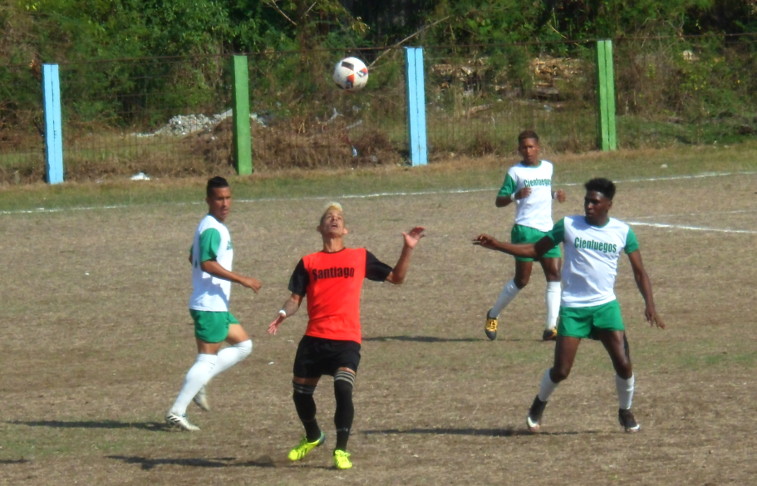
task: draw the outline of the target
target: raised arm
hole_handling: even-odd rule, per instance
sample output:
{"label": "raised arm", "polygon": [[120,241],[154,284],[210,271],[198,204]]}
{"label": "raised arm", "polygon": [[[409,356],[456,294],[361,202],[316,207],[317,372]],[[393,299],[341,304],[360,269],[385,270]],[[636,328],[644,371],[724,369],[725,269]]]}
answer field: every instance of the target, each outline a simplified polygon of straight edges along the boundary
{"label": "raised arm", "polygon": [[408,232],[402,232],[404,240],[402,251],[399,258],[391,273],[387,277],[386,281],[395,284],[399,284],[403,283],[408,269],[412,252],[415,247],[424,235],[425,228],[419,226],[413,228]]}
{"label": "raised arm", "polygon": [[479,246],[489,249],[500,251],[515,256],[534,258],[539,258],[545,253],[555,246],[554,242],[548,237],[544,237],[535,243],[523,244],[515,244],[507,242],[503,242],[496,239],[492,236],[487,234],[480,234],[473,239],[473,244]]}
{"label": "raised arm", "polygon": [[640,251],[636,250],[628,254],[637,286],[645,302],[645,318],[650,325],[654,325],[659,328],[665,329],[665,324],[656,312],[651,282],[644,267]]}

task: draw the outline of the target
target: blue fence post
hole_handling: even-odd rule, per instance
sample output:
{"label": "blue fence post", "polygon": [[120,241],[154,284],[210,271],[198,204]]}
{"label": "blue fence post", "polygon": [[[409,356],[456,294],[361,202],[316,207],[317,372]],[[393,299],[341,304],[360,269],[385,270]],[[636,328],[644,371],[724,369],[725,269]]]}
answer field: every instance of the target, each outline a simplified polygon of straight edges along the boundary
{"label": "blue fence post", "polygon": [[410,159],[412,166],[427,165],[427,148],[426,117],[425,110],[425,94],[423,52],[423,48],[405,47],[407,98],[407,103]]}
{"label": "blue fence post", "polygon": [[46,181],[50,184],[57,184],[63,182],[63,148],[61,107],[59,73],[58,64],[44,64],[42,74],[44,118],[45,131],[44,135],[45,141]]}

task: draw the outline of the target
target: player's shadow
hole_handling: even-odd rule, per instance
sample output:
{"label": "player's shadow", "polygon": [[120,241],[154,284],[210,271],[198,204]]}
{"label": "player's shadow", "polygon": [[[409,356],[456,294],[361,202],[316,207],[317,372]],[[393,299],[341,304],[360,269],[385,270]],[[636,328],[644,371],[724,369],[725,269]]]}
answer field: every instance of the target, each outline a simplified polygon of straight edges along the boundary
{"label": "player's shadow", "polygon": [[423,342],[428,343],[451,342],[471,342],[480,341],[480,339],[474,338],[450,338],[431,336],[413,336],[399,335],[397,336],[385,336],[363,337],[363,341],[387,342],[390,341],[400,341]]}
{"label": "player's shadow", "polygon": [[134,464],[139,465],[142,470],[150,470],[160,466],[166,465],[209,468],[246,467],[272,468],[277,466],[274,460],[269,456],[262,456],[253,460],[240,462],[234,457],[202,458],[149,458],[138,456],[132,456],[110,455],[109,459],[121,461],[127,464]]}
{"label": "player's shadow", "polygon": [[135,429],[153,431],[167,431],[171,429],[169,425],[163,422],[123,422],[111,420],[77,421],[45,420],[33,421],[20,421],[16,420],[5,423],[17,425],[25,425],[31,427],[70,428],[99,429]]}
{"label": "player's shadow", "polygon": [[371,435],[404,434],[451,435],[464,435],[477,436],[500,437],[525,436],[554,436],[594,434],[598,432],[594,431],[579,431],[545,432],[533,433],[525,429],[507,428],[486,429],[464,428],[412,428],[410,429],[395,429],[369,430],[361,431],[360,434]]}

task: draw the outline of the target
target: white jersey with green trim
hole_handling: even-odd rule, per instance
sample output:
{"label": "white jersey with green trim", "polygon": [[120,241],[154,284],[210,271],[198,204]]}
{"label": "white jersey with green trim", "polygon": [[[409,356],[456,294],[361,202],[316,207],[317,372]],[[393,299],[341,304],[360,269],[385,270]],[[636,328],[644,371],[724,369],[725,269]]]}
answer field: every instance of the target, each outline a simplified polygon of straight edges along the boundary
{"label": "white jersey with green trim", "polygon": [[515,224],[526,226],[545,232],[550,230],[553,226],[552,213],[552,197],[551,182],[553,174],[553,164],[546,160],[541,160],[538,165],[530,166],[521,162],[510,167],[500,190],[497,196],[508,196],[521,189],[527,187],[531,187],[531,194],[527,197],[515,200],[516,209],[515,218]]}
{"label": "white jersey with green trim", "polygon": [[227,227],[209,213],[200,221],[194,236],[192,248],[192,276],[193,290],[189,302],[189,308],[194,310],[218,312],[228,312],[231,287],[231,281],[217,278],[202,270],[200,262],[210,260],[215,260],[228,271],[232,271],[233,249],[230,234]]}
{"label": "white jersey with green trim", "polygon": [[614,286],[619,260],[622,253],[631,253],[639,249],[638,241],[631,227],[623,221],[612,218],[602,227],[590,225],[583,214],[562,218],[548,234],[556,244],[564,243],[564,264],[562,270],[562,294],[561,305],[565,307],[584,307],[600,305],[615,300]]}

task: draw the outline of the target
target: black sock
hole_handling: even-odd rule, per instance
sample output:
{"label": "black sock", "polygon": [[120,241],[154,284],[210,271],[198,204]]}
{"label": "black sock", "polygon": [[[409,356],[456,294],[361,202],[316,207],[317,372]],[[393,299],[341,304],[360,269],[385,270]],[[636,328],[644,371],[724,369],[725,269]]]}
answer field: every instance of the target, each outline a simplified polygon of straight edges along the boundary
{"label": "black sock", "polygon": [[[297,413],[304,427],[308,441],[312,442],[320,438],[321,434],[320,428],[316,419],[316,405],[314,400],[312,391],[309,393],[302,393],[303,386],[299,384],[299,388],[296,388],[293,394],[293,399]],[[310,387],[314,391],[315,387]]]}
{"label": "black sock", "polygon": [[352,397],[352,393],[353,387],[351,382],[343,380],[335,380],[334,387],[336,402],[336,408],[334,420],[336,428],[336,449],[346,450],[352,424],[354,417],[354,407]]}

